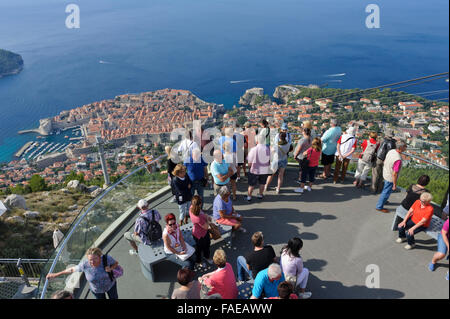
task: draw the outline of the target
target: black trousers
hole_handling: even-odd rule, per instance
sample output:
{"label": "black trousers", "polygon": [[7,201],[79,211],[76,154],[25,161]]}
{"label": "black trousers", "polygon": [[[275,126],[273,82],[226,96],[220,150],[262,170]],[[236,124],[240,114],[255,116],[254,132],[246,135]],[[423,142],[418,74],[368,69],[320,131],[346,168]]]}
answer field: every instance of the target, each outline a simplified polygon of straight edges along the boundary
{"label": "black trousers", "polygon": [[195,241],[196,245],[195,250],[196,257],[196,261],[197,263],[201,263],[201,259],[202,253],[205,258],[208,259],[210,258],[210,247],[211,241],[209,232],[207,232],[205,236],[199,239],[194,236],[193,237]]}

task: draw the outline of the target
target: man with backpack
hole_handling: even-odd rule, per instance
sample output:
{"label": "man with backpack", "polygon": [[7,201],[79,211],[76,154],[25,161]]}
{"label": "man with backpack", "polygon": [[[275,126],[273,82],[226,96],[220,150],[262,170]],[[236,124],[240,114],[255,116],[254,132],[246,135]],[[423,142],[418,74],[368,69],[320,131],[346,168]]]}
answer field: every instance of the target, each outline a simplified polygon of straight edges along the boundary
{"label": "man with backpack", "polygon": [[393,134],[392,130],[388,129],[385,132],[385,137],[378,149],[377,153],[377,157],[375,165],[372,169],[372,183],[371,190],[373,194],[379,193],[383,188],[383,184],[384,182],[382,173],[383,169],[384,161],[388,152],[391,150],[396,148],[396,142],[394,138],[393,139]]}
{"label": "man with backpack", "polygon": [[142,243],[146,245],[152,245],[152,242],[156,241],[162,238],[162,228],[159,223],[161,216],[157,210],[148,210],[149,204],[145,199],[140,199],[137,206],[140,210],[139,215],[135,223],[134,232],[127,232],[123,235],[129,242],[133,249],[129,251],[130,255],[137,255],[138,251],[137,244]]}
{"label": "man with backpack", "polygon": [[355,180],[353,184],[358,188],[363,187],[367,176],[371,168],[375,167],[376,159],[376,155],[379,145],[377,141],[377,132],[370,132],[368,140],[364,140],[361,146],[363,150],[359,157],[357,168],[355,175]]}

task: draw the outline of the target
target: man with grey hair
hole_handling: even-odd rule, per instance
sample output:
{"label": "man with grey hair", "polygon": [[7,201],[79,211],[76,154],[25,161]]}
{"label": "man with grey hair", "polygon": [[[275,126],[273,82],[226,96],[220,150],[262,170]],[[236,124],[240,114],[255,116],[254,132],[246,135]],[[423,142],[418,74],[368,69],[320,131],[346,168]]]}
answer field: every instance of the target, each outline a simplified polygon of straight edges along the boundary
{"label": "man with grey hair", "polygon": [[270,148],[266,144],[266,138],[264,134],[258,134],[257,137],[257,145],[249,151],[248,158],[249,169],[248,178],[248,195],[246,198],[247,201],[251,201],[254,188],[259,184],[259,194],[256,196],[260,199],[264,198],[263,197],[264,190],[267,180],[267,179],[270,174]]}
{"label": "man with grey hair", "polygon": [[324,164],[324,169],[323,174],[320,176],[325,179],[329,177],[331,173],[331,166],[334,162],[337,144],[337,142],[340,137],[342,133],[342,129],[338,125],[337,119],[330,119],[330,127],[323,135],[321,139],[322,141],[322,157],[321,162],[323,166]]}
{"label": "man with grey hair", "polygon": [[383,213],[389,213],[389,211],[383,207],[389,198],[391,193],[397,189],[397,183],[401,168],[402,164],[402,159],[401,155],[407,148],[405,141],[401,141],[396,144],[396,149],[391,150],[388,152],[384,161],[383,170],[384,187],[382,191],[378,202],[376,206],[376,210]]}
{"label": "man with grey hair", "polygon": [[280,283],[286,281],[280,265],[276,263],[272,263],[269,267],[259,272],[255,279],[251,299],[258,299],[263,297],[267,298],[274,297],[278,297],[278,286]]}
{"label": "man with grey hair", "polygon": [[213,204],[213,217],[219,225],[220,224],[234,227],[233,228],[233,232],[239,230],[245,233],[246,231],[242,226],[242,216],[235,211],[233,204],[230,198],[230,192],[227,186],[223,186],[218,189],[218,194],[215,198]]}
{"label": "man with grey hair", "polygon": [[372,181],[371,190],[373,194],[377,194],[382,190],[383,186],[383,166],[387,153],[391,150],[396,148],[396,142],[393,136],[393,131],[390,129],[385,129],[385,137],[378,149],[377,153],[377,157],[375,167],[372,168]]}
{"label": "man with grey hair", "polygon": [[223,158],[222,153],[220,149],[216,149],[213,154],[215,158],[211,164],[211,175],[213,176],[214,184],[214,195],[216,196],[220,187],[228,185],[230,182],[230,178],[234,173],[231,167]]}

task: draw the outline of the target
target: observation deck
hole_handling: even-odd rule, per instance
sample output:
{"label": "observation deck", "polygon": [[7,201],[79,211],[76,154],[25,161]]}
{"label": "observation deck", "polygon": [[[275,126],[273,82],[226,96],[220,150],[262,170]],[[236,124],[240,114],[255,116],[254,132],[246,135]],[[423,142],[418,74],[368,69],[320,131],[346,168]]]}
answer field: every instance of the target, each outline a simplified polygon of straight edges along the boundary
{"label": "observation deck", "polygon": [[[247,202],[244,197],[248,186],[246,178],[242,178],[238,184],[238,198],[234,203],[235,210],[244,217],[243,225],[248,233],[237,232],[231,248],[223,241],[211,247],[211,252],[222,246],[236,274],[236,257],[252,251],[251,236],[256,231],[263,231],[265,244],[273,246],[278,257],[282,248],[291,237],[300,237],[305,244],[300,252],[305,265],[310,271],[307,289],[313,293],[312,298],[329,299],[381,299],[416,298],[449,299],[449,282],[444,279],[449,267],[447,260],[440,261],[436,270],[431,273],[427,267],[437,247],[436,241],[423,233],[416,234],[416,247],[408,252],[403,248],[405,244],[396,244],[397,232],[390,230],[395,210],[405,196],[404,192],[393,192],[386,207],[392,211],[386,214],[377,212],[375,208],[379,195],[373,195],[367,190],[355,188],[352,183],[353,177],[349,175],[344,183],[333,184],[331,179],[325,180],[317,179],[312,191],[300,195],[292,191],[299,185],[294,182],[298,176],[298,168],[290,165],[286,170],[284,184],[279,195],[275,194],[275,182],[262,200],[256,198],[256,191],[251,202]],[[87,248],[94,244],[116,259],[124,269],[124,276],[118,279],[119,298],[140,299],[169,298],[177,286],[176,275],[179,266],[165,260],[155,266],[155,282],[148,281],[142,274],[139,257],[129,255],[130,244],[123,238],[123,233],[133,228],[137,212],[133,205],[141,198],[145,197],[146,190],[142,191],[142,185],[124,197],[128,207],[123,203],[122,215],[113,216],[105,230],[90,239],[88,234],[93,227],[94,216],[87,215],[78,227],[85,230],[82,237],[73,236],[66,243],[53,266],[55,272],[63,269],[69,265],[62,259],[81,259]],[[170,212],[178,216],[178,205],[170,202],[172,196],[168,186],[149,196],[151,207],[158,210],[163,217]],[[40,297],[49,298],[52,291],[65,287],[61,278],[45,283],[45,275],[51,267],[50,262],[44,271],[39,290]],[[213,191],[208,188],[205,192],[205,207],[207,213],[212,214]],[[374,274],[374,269],[379,270],[379,288],[367,288],[366,283]],[[94,298],[83,283],[76,293],[77,298]],[[123,187],[132,189],[133,185],[128,178],[107,196]],[[145,181],[146,169],[137,172],[141,177],[135,180]],[[197,276],[212,270],[211,266],[202,271],[196,269]],[[108,211],[98,210],[97,214],[112,214]],[[437,207],[434,214],[440,216],[441,210]],[[104,197],[93,208],[103,201],[106,206]],[[111,206],[109,210],[120,211]],[[76,246],[78,256],[73,252]]]}

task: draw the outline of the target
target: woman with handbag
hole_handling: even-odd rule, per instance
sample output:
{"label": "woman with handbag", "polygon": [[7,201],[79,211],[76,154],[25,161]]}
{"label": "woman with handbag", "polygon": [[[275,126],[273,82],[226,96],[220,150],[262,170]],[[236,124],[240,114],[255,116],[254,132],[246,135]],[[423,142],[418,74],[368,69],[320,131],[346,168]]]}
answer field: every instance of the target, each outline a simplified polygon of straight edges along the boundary
{"label": "woman with handbag", "polygon": [[123,270],[113,258],[107,255],[103,255],[102,251],[98,248],[89,248],[86,253],[87,260],[82,260],[77,266],[69,268],[67,270],[56,273],[51,273],[47,275],[46,279],[52,279],[64,275],[71,274],[75,272],[84,272],[86,280],[88,281],[90,288],[96,299],[106,299],[106,294],[108,294],[109,299],[118,299],[117,286],[116,278],[123,274]]}
{"label": "woman with handbag", "polygon": [[[305,156],[301,163],[302,168],[301,181],[300,188],[295,189],[294,191],[301,194],[305,190],[311,191],[312,184],[315,180],[315,174],[319,163],[321,152],[322,144],[320,138],[317,137],[313,139],[311,147],[302,154]],[[307,178],[309,179],[309,185],[305,186]]]}
{"label": "woman with handbag", "polygon": [[173,262],[179,264],[183,268],[188,268],[192,270],[194,269],[194,265],[193,256],[195,249],[185,242],[180,228],[177,224],[175,214],[170,213],[165,216],[166,226],[164,229],[163,234],[164,250],[167,256],[167,259]]}
{"label": "woman with handbag", "polygon": [[201,262],[202,253],[209,265],[214,263],[210,258],[210,248],[211,240],[210,235],[208,231],[212,218],[204,213],[201,208],[202,206],[202,201],[200,195],[195,195],[192,200],[190,210],[189,212],[191,221],[193,224],[192,234],[196,244],[195,251],[196,260],[196,264],[203,267],[207,265]]}
{"label": "woman with handbag", "polygon": [[301,239],[297,237],[293,237],[295,238],[290,239],[287,245],[282,249],[281,253],[280,262],[286,281],[290,282],[299,292],[299,299],[305,299],[310,298],[312,294],[311,292],[306,292],[306,287],[309,275],[309,270],[303,266],[303,262],[299,252],[303,246],[303,243]]}

